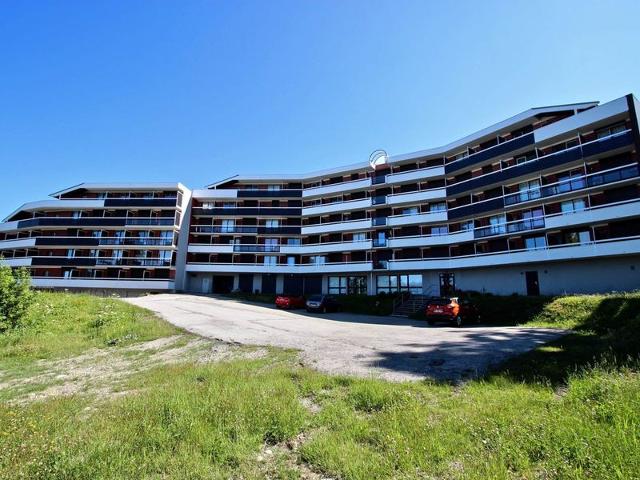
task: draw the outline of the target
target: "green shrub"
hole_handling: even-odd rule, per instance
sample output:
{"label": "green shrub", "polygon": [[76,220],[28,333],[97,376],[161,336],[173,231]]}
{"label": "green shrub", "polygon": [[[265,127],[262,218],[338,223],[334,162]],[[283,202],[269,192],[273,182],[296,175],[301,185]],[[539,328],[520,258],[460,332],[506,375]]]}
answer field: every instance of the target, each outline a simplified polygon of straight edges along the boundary
{"label": "green shrub", "polygon": [[28,271],[23,268],[13,270],[9,267],[5,265],[0,265],[0,332],[19,327],[22,323],[33,298],[33,294],[30,284],[30,277]]}

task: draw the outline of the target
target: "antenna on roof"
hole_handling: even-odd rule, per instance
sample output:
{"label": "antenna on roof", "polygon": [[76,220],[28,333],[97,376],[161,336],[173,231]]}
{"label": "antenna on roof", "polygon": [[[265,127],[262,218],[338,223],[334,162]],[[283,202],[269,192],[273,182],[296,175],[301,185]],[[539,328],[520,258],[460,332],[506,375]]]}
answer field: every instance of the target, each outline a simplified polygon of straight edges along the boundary
{"label": "antenna on roof", "polygon": [[380,149],[373,151],[369,158],[369,163],[371,168],[375,170],[378,166],[386,164],[388,159],[388,156],[385,150]]}

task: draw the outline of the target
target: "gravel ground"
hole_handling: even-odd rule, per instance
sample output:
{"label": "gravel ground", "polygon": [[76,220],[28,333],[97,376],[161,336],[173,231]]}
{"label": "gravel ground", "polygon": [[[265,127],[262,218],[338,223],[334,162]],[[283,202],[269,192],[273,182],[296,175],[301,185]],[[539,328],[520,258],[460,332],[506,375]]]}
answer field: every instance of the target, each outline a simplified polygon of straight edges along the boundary
{"label": "gravel ground", "polygon": [[244,344],[265,345],[298,349],[305,364],[327,373],[375,377],[394,381],[430,379],[459,381],[477,376],[511,356],[527,351],[561,336],[565,331],[539,328],[478,326],[459,328],[437,326],[430,327],[424,322],[392,317],[380,317],[342,313],[310,314],[303,310],[283,311],[268,306],[212,297],[182,294],[161,294],[126,299],[126,301],[154,311],[171,323],[188,331],[208,338]]}

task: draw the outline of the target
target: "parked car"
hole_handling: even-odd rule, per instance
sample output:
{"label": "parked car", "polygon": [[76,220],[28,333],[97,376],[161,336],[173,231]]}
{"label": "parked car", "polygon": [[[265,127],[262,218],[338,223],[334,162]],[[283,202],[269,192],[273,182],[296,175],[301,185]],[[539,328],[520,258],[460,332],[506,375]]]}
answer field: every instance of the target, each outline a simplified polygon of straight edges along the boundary
{"label": "parked car", "polygon": [[297,295],[278,295],[275,301],[276,308],[287,309],[305,308],[305,297]]}
{"label": "parked car", "polygon": [[341,305],[337,299],[329,295],[312,295],[306,302],[306,310],[309,312],[317,311],[319,312],[326,313],[330,311],[338,311],[341,309]]}
{"label": "parked car", "polygon": [[429,325],[433,325],[437,322],[444,322],[453,323],[455,326],[460,327],[465,324],[480,322],[480,315],[475,305],[467,299],[459,299],[459,297],[438,297],[430,300],[427,305],[425,313],[426,318]]}

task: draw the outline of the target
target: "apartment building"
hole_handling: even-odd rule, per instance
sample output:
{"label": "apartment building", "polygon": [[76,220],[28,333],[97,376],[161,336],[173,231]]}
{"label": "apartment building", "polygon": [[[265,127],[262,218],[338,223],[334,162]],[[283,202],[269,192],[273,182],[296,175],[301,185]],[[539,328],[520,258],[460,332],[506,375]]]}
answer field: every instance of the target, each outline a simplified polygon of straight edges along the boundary
{"label": "apartment building", "polygon": [[[444,294],[456,289],[485,291],[500,294],[547,294],[628,290],[640,287],[640,194],[638,100],[631,94],[603,104],[596,102],[533,108],[442,147],[401,155],[379,155],[372,161],[305,174],[237,176],[191,191],[176,183],[173,189],[155,186],[80,186],[54,194],[54,202],[27,204],[9,216],[0,227],[0,248],[7,263],[31,267],[36,286],[78,286],[86,274],[94,281],[131,282],[140,290],[163,269],[169,277],[154,290],[173,289],[204,293],[232,291],[306,293],[385,293]],[[107,201],[119,192],[127,200],[173,192],[174,204],[163,207],[122,204],[122,211],[107,204],[95,208],[123,220],[125,235],[133,238],[141,228],[126,223],[129,216],[173,215],[175,221],[165,229],[173,231],[170,266],[73,264],[63,249],[55,248],[38,237],[89,237],[102,228],[78,229],[74,223],[65,223],[65,230],[28,223],[61,211],[70,222],[77,211],[94,212],[94,206],[73,205],[67,202]],[[94,249],[65,244],[66,250],[76,246],[73,258],[104,258],[113,261],[116,248],[100,245]],[[155,225],[144,226],[154,239],[162,231]],[[152,259],[163,250],[147,244]],[[129,258],[135,260],[140,248],[132,244]],[[106,230],[106,237],[114,237],[116,229]]]}
{"label": "apartment building", "polygon": [[0,252],[4,263],[14,267],[28,267],[35,287],[97,290],[114,289],[122,291],[170,291],[175,289],[177,244],[178,238],[190,192],[179,183],[170,184],[81,184],[51,194],[52,199],[28,203],[11,213],[0,226]]}

